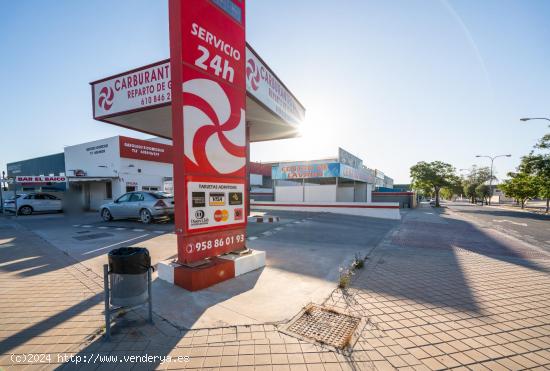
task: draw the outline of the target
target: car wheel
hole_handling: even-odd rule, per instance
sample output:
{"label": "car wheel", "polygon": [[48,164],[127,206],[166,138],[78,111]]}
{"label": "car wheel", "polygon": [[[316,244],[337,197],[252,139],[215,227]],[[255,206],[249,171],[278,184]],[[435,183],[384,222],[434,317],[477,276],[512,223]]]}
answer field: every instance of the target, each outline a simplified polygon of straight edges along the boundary
{"label": "car wheel", "polygon": [[149,224],[151,223],[153,219],[152,215],[150,211],[146,209],[142,209],[140,212],[140,218],[141,222],[145,224]]}
{"label": "car wheel", "polygon": [[19,214],[24,215],[31,215],[33,211],[33,208],[30,206],[21,206],[23,207],[19,208]]}
{"label": "car wheel", "polygon": [[107,222],[112,220],[113,218],[109,210],[105,208],[105,209],[102,210],[101,215],[102,219]]}

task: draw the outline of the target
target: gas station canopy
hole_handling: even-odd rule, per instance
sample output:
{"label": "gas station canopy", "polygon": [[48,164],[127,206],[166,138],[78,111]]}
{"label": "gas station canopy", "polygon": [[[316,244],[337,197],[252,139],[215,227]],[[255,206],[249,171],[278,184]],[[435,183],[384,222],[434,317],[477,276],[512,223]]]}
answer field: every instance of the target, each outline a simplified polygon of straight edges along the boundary
{"label": "gas station canopy", "polygon": [[[94,119],[127,128],[157,136],[172,139],[170,60],[168,59],[92,82],[93,115]],[[296,137],[298,133],[299,125],[304,119],[305,109],[302,105],[252,48],[247,43],[246,50],[246,85],[247,89],[246,108],[246,120],[250,127],[250,141],[255,142]]]}

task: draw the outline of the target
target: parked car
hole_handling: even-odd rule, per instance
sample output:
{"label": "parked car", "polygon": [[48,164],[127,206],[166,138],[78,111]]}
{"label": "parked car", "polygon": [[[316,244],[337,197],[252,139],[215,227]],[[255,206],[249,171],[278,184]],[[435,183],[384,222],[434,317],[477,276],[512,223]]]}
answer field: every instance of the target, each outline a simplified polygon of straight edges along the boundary
{"label": "parked car", "polygon": [[164,192],[157,192],[141,191],[139,192],[128,192],[111,202],[105,204],[100,207],[100,216],[105,221],[109,221],[115,219],[125,219],[136,218],[147,224],[151,223],[154,219],[165,217],[172,217],[174,214],[174,200],[172,194]]}
{"label": "parked car", "polygon": [[63,208],[62,200],[55,196],[44,193],[22,193],[16,195],[16,198],[7,199],[4,203],[4,209],[10,211],[14,212],[18,209],[18,214],[25,215],[30,215],[34,212],[61,212]]}

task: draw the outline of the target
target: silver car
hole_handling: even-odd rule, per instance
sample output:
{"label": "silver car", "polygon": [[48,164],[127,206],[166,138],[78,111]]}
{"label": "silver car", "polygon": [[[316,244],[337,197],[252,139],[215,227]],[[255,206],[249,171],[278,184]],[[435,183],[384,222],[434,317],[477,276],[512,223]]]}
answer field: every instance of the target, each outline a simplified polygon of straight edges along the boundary
{"label": "silver car", "polygon": [[100,215],[104,221],[110,221],[114,219],[123,219],[136,218],[147,224],[151,223],[154,219],[165,217],[172,217],[174,214],[174,202],[173,195],[165,192],[152,192],[141,191],[137,192],[128,192],[112,202],[105,204],[100,207]]}

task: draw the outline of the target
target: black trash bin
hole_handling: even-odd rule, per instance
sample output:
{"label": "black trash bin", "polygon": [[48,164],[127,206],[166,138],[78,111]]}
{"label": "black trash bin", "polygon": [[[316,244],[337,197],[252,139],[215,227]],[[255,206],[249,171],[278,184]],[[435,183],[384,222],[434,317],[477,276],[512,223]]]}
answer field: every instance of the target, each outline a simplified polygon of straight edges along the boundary
{"label": "black trash bin", "polygon": [[148,271],[152,269],[149,251],[145,248],[129,247],[122,247],[110,251],[108,255],[110,282],[110,303],[115,306],[124,307],[129,307],[138,305],[147,302],[149,298],[148,287]]}

